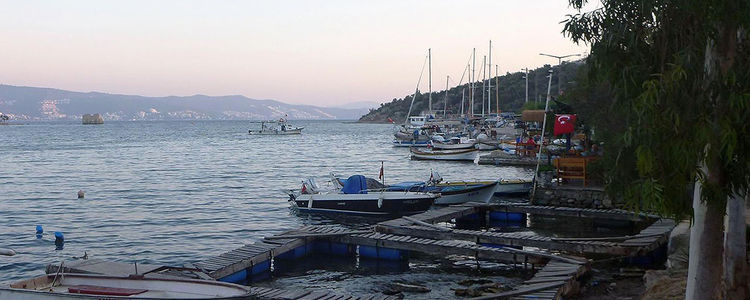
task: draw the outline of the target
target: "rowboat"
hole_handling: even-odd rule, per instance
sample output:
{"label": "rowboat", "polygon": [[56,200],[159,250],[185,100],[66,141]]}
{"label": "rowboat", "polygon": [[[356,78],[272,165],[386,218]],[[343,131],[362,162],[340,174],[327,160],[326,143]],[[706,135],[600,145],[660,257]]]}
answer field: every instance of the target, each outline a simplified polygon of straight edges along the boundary
{"label": "rowboat", "polygon": [[450,140],[452,141],[447,143],[436,141],[432,141],[432,148],[440,150],[450,150],[469,149],[474,148],[476,144],[476,140],[465,140],[461,141],[461,140],[456,138]]}
{"label": "rowboat", "polygon": [[484,151],[497,150],[499,147],[499,142],[495,141],[480,141],[476,143],[476,148],[479,150]]}
{"label": "rowboat", "polygon": [[494,195],[498,182],[493,182],[444,182],[432,184],[421,182],[405,182],[396,184],[389,186],[388,190],[397,191],[414,191],[434,193],[441,196],[436,198],[434,204],[437,205],[446,205],[459,204],[472,201],[477,202],[488,203]]}
{"label": "rowboat", "polygon": [[432,151],[421,151],[411,147],[411,158],[418,160],[439,160],[462,161],[473,161],[476,159],[479,149],[452,150]]}
{"label": "rowboat", "polygon": [[59,273],[45,275],[13,283],[8,287],[0,287],[0,299],[35,300],[74,300],[97,299],[234,299],[252,299],[249,287],[228,283],[215,281],[183,279],[146,278],[141,275],[132,275],[128,277],[122,277],[102,275],[66,273]]}
{"label": "rowboat", "polygon": [[428,140],[420,141],[416,141],[412,140],[408,141],[395,139],[393,141],[393,146],[396,147],[427,147],[430,145]]}
{"label": "rowboat", "polygon": [[309,179],[303,182],[303,187],[300,191],[289,190],[289,200],[298,210],[304,212],[321,212],[342,213],[366,215],[409,215],[423,212],[429,209],[438,195],[433,193],[417,192],[404,192],[388,191],[381,185],[374,189],[368,189],[368,179],[361,175],[354,175],[345,180],[332,176],[333,190],[322,191],[313,180]]}
{"label": "rowboat", "polygon": [[528,194],[532,187],[532,180],[524,180],[518,179],[516,180],[500,180],[496,188],[495,192],[495,196],[516,196]]}

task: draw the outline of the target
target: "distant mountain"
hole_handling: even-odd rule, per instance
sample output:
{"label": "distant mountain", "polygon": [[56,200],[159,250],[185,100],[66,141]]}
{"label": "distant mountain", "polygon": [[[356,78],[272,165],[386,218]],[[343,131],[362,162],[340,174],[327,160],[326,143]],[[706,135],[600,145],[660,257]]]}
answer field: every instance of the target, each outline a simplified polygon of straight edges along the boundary
{"label": "distant mountain", "polygon": [[258,100],[239,95],[223,96],[215,96],[197,95],[181,97],[176,96],[160,97],[150,97],[92,92],[86,93],[47,88],[0,85],[0,113],[8,115],[15,120],[43,120],[80,119],[84,113],[99,113],[107,120],[181,120],[210,119],[216,120],[245,119],[261,120],[266,119],[275,119],[286,116],[290,119],[345,119],[354,120],[369,112],[368,108],[337,108],[287,104],[273,100]]}

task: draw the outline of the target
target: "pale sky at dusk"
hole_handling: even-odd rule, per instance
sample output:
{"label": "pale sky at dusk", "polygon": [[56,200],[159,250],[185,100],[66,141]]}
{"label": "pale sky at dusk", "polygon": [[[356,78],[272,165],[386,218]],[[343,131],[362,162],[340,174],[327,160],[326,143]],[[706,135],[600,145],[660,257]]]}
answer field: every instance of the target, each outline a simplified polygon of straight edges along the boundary
{"label": "pale sky at dusk", "polygon": [[[511,1],[483,1],[357,1],[344,1],[2,1],[0,11],[0,83],[5,84],[152,96],[205,94],[210,95],[241,94],[251,98],[329,106],[358,101],[384,102],[412,93],[428,49],[432,48],[433,90],[445,89],[445,75],[453,77],[451,85],[457,84],[473,47],[477,48],[477,69],[487,51],[488,41],[493,40],[492,64],[499,64],[501,74],[558,62],[554,58],[538,56],[540,52],[560,55],[586,52],[588,47],[576,45],[560,34],[566,14],[576,13],[563,0]],[[426,77],[420,89],[427,91]]]}

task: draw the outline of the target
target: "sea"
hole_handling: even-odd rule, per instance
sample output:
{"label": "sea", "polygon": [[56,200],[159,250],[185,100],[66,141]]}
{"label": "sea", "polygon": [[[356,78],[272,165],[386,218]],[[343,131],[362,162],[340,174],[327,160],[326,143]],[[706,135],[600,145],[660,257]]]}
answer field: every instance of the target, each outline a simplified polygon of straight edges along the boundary
{"label": "sea", "polygon": [[[364,124],[347,121],[297,121],[292,124],[305,127],[303,134],[294,136],[248,136],[248,131],[261,125],[247,121],[109,121],[101,125],[82,125],[78,122],[31,122],[20,125],[0,126],[0,248],[9,248],[18,252],[14,257],[0,256],[0,284],[43,274],[45,266],[71,260],[86,253],[88,257],[128,263],[174,265],[196,262],[246,244],[257,242],[268,236],[309,224],[328,224],[360,229],[381,220],[299,213],[292,209],[285,190],[300,188],[302,179],[313,176],[322,184],[331,172],[344,176],[356,174],[377,178],[382,164],[386,183],[429,179],[430,171],[436,171],[446,180],[530,179],[534,170],[517,167],[480,165],[469,162],[410,161],[408,149],[391,146],[393,124]],[[293,271],[253,284],[284,288],[321,288],[354,294],[379,293],[388,283],[399,280],[433,287],[433,293],[408,296],[423,299],[451,296],[459,280],[488,275],[498,281],[518,282],[520,278],[499,267],[497,272],[477,270],[474,260],[424,257],[411,260],[405,265],[370,264],[348,258],[323,258],[299,263]],[[55,244],[54,232],[62,232],[65,242],[61,250]],[[34,233],[39,224],[45,233],[39,239]],[[86,192],[83,199],[76,197],[79,190]]]}

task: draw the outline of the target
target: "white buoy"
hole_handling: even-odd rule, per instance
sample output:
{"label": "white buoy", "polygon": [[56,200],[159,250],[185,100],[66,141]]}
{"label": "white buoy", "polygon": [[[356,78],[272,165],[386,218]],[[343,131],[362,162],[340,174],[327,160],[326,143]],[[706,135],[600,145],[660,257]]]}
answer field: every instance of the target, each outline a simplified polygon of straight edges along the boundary
{"label": "white buoy", "polygon": [[0,248],[0,255],[10,256],[14,256],[16,253],[16,252],[10,249],[4,249]]}
{"label": "white buoy", "polygon": [[79,190],[77,194],[78,198],[80,199],[84,198],[84,192],[83,190]]}

